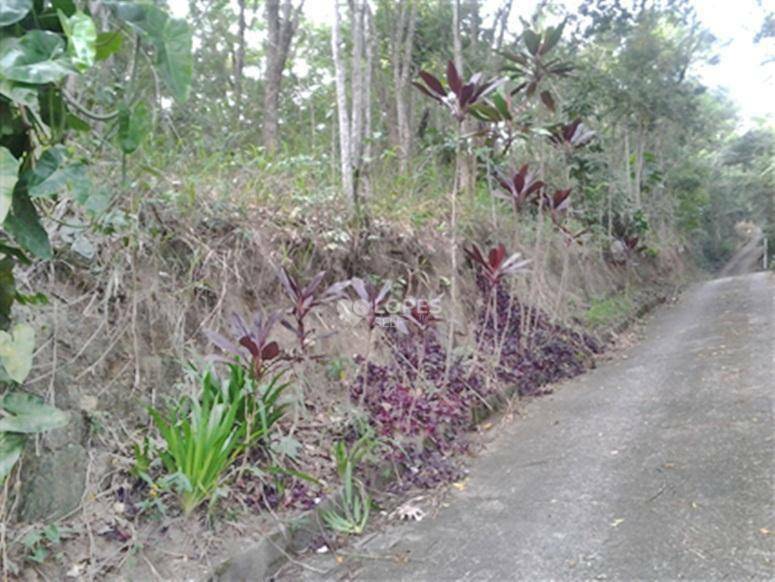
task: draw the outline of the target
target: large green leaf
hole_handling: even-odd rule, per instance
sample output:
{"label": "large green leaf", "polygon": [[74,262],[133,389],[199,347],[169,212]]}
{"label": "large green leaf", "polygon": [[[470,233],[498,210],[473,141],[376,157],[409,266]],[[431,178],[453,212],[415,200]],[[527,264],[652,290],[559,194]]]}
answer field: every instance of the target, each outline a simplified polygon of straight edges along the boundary
{"label": "large green leaf", "polygon": [[191,31],[185,20],[172,18],[163,10],[153,5],[128,2],[111,2],[110,4],[118,17],[128,23],[141,34],[149,38],[155,46],[157,55],[156,64],[166,85],[177,101],[185,101],[188,96],[193,72],[192,41]]}
{"label": "large green leaf", "polygon": [[107,59],[121,48],[123,39],[120,31],[115,31],[111,32],[106,32],[98,34],[96,44],[96,59],[100,61]]}
{"label": "large green leaf", "polygon": [[69,419],[68,413],[43,403],[41,399],[28,393],[17,391],[6,392],[0,403],[0,407],[8,414],[0,419],[0,431],[30,434],[37,433],[65,426]]}
{"label": "large green leaf", "polygon": [[36,162],[34,167],[24,172],[22,176],[23,184],[28,191],[35,188],[46,181],[59,167],[65,158],[61,148],[56,146],[46,150]]}
{"label": "large green leaf", "polygon": [[541,47],[540,52],[542,55],[552,50],[559,42],[562,36],[565,24],[565,21],[564,21],[556,27],[549,27],[545,33],[545,39]]}
{"label": "large green leaf", "polygon": [[119,113],[119,126],[118,133],[119,145],[122,151],[126,154],[130,154],[137,150],[143,140],[151,132],[151,117],[147,107],[143,102],[139,102],[132,110],[126,108],[122,108]]}
{"label": "large green leaf", "polygon": [[541,36],[532,30],[530,29],[526,29],[523,34],[523,39],[527,48],[531,55],[535,56],[538,52],[541,40]]}
{"label": "large green leaf", "polygon": [[4,221],[12,205],[12,196],[13,190],[17,181],[17,174],[20,161],[15,158],[8,149],[0,146],[0,224]]}
{"label": "large green leaf", "polygon": [[22,454],[26,438],[23,434],[3,432],[0,432],[0,484],[2,484],[9,473]]}
{"label": "large green leaf", "polygon": [[73,15],[77,10],[77,8],[73,0],[51,0],[51,4],[56,11],[61,11],[68,17]]}
{"label": "large green leaf", "polygon": [[109,1],[108,4],[113,8],[115,13],[118,18],[126,22],[139,33],[150,36],[153,40],[161,37],[165,23],[169,17],[165,11],[154,5],[129,1]]}
{"label": "large green leaf", "polygon": [[115,195],[115,191],[108,188],[91,188],[88,192],[84,192],[80,195],[75,197],[75,201],[79,204],[89,213],[94,217],[102,215],[110,206],[112,200]]}
{"label": "large green leaf", "polygon": [[158,52],[158,63],[161,68],[162,77],[176,100],[185,101],[188,97],[193,73],[192,40],[191,30],[183,19],[170,18],[166,23],[163,35],[163,42],[157,46]]}
{"label": "large green leaf", "polygon": [[48,236],[40,221],[35,207],[25,189],[15,188],[12,209],[6,218],[3,227],[19,246],[42,259],[51,259],[52,251]]}
{"label": "large green leaf", "polygon": [[31,370],[35,343],[35,331],[29,324],[21,323],[13,327],[10,333],[6,331],[0,331],[0,361],[9,377],[17,383],[22,383]]}
{"label": "large green leaf", "polygon": [[0,3],[0,27],[9,26],[7,25],[13,24],[23,19],[33,7],[33,0],[3,0]]}
{"label": "large green leaf", "polygon": [[78,71],[82,72],[93,66],[96,58],[97,29],[91,17],[79,11],[68,17],[61,10],[59,14],[62,25],[68,39],[68,54],[72,63]]}
{"label": "large green leaf", "polygon": [[0,41],[0,78],[26,83],[41,84],[58,81],[74,71],[65,55],[65,44],[60,35],[48,31],[38,30],[32,30],[20,38],[12,37],[6,38]]}
{"label": "large green leaf", "polygon": [[7,80],[0,80],[0,93],[9,99],[13,102],[34,110],[38,110],[38,93],[36,88],[20,85]]}
{"label": "large green leaf", "polygon": [[77,198],[90,189],[90,184],[85,171],[85,165],[79,162],[75,163],[68,163],[61,147],[54,147],[47,150],[42,154],[35,167],[24,173],[22,178],[30,198],[34,198],[50,196],[68,191]]}

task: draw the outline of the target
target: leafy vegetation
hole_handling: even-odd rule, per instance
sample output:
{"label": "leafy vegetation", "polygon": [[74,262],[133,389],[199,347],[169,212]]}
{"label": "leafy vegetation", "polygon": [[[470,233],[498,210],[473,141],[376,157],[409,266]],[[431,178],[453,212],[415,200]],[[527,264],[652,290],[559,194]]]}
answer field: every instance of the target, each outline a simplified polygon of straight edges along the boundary
{"label": "leafy vegetation", "polygon": [[585,314],[585,318],[591,327],[596,327],[606,326],[619,321],[630,313],[632,308],[632,302],[625,296],[615,296],[607,298],[595,300],[590,306]]}
{"label": "leafy vegetation", "polygon": [[[277,401],[289,384],[281,382],[282,375],[278,374],[265,384],[256,384],[240,365],[231,365],[229,379],[222,382],[209,370],[203,375],[201,393],[197,398],[184,397],[167,412],[151,409],[150,414],[166,446],[159,454],[168,481],[173,482],[178,490],[182,508],[187,515],[215,493],[231,463],[249,447],[268,437],[273,427],[282,416],[286,405]],[[151,463],[142,450],[136,457],[139,462],[138,472],[145,472]]]}
{"label": "leafy vegetation", "polygon": [[[28,436],[64,426],[68,421],[68,414],[54,407],[45,405],[39,397],[16,390],[7,390],[0,399],[0,484],[4,483],[7,477],[22,454]],[[0,331],[0,361],[3,365],[0,371],[5,375],[1,380],[23,383],[31,369],[34,349],[34,330],[29,324],[17,324],[10,332]]]}
{"label": "leafy vegetation", "polygon": [[[91,430],[77,445],[99,448],[117,463],[89,480],[89,504],[107,503],[108,525],[89,544],[123,544],[90,562],[87,578],[118,574],[128,553],[151,547],[141,522],[174,497],[187,515],[208,504],[211,528],[265,513],[313,509],[328,495],[341,501],[321,515],[328,528],[346,535],[364,532],[377,492],[368,477],[388,464],[394,488],[433,487],[459,478],[473,418],[508,397],[544,395],[554,382],[584,372],[604,346],[587,331],[603,332],[632,311],[629,290],[681,277],[687,267],[720,268],[738,246],[739,233],[775,237],[772,164],[775,135],[771,120],[753,121],[744,133],[727,98],[703,84],[700,69],[712,65],[718,45],[687,3],[583,1],[575,12],[558,3],[543,3],[517,25],[509,3],[409,0],[337,3],[332,27],[312,21],[297,0],[169,3],[188,15],[178,19],[161,2],[14,0],[0,8],[0,260],[0,478],[14,495],[10,475],[29,435],[65,425],[68,414],[44,403],[34,392],[83,410]],[[41,559],[60,541],[41,532],[25,552]],[[197,362],[195,388],[183,380],[186,365],[217,347],[211,368]]]}
{"label": "leafy vegetation", "polygon": [[340,505],[339,509],[330,509],[322,512],[322,519],[327,526],[338,533],[356,535],[363,533],[369,519],[372,501],[363,482],[355,477],[354,470],[373,445],[370,437],[366,435],[354,443],[350,450],[341,440],[334,445],[334,456],[337,467],[337,472],[343,485]]}

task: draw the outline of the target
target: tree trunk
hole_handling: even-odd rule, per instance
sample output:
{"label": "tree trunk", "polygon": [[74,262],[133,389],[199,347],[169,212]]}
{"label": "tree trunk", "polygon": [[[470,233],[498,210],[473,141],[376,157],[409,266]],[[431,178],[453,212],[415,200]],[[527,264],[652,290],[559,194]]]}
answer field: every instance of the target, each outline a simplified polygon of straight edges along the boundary
{"label": "tree trunk", "polygon": [[[462,143],[461,157],[458,169],[460,184],[459,191],[472,195],[474,186],[473,181],[475,174],[475,159],[468,152],[467,143]],[[459,73],[461,78],[465,78],[464,65],[461,36],[460,31],[460,0],[454,0],[453,5],[453,49],[454,63]],[[470,131],[470,126],[468,122],[464,121],[458,134],[458,139],[462,139],[461,135],[467,135]]]}
{"label": "tree trunk", "polygon": [[303,0],[294,9],[291,0],[284,0],[281,13],[280,0],[266,0],[265,11],[267,31],[267,39],[265,44],[266,64],[264,83],[264,100],[262,132],[262,139],[265,149],[271,153],[276,151],[279,139],[279,104],[283,72],[285,68],[293,37],[298,27]]}
{"label": "tree trunk", "polygon": [[397,146],[400,172],[407,172],[411,153],[412,134],[411,127],[411,98],[412,94],[409,87],[410,83],[412,53],[416,23],[416,3],[412,0],[400,0],[398,7],[398,24],[391,36],[391,56],[393,63],[393,78],[395,94],[395,104],[397,128]]}
{"label": "tree trunk", "polygon": [[644,165],[645,129],[640,119],[638,123],[638,128],[636,136],[635,163],[635,178],[634,183],[635,191],[635,201],[636,209],[638,210],[642,209],[642,180]]}
{"label": "tree trunk", "polygon": [[353,210],[357,209],[357,202],[354,184],[352,167],[351,130],[348,106],[345,73],[345,67],[341,52],[341,18],[339,6],[339,0],[334,0],[335,5],[334,16],[334,22],[332,30],[332,49],[335,72],[339,134],[340,166],[342,186],[345,195]]}
{"label": "tree trunk", "polygon": [[351,84],[352,113],[351,142],[352,160],[357,179],[357,172],[360,167],[363,153],[364,102],[364,29],[365,3],[357,0],[350,0],[351,10],[352,45]]}
{"label": "tree trunk", "polygon": [[241,120],[242,106],[243,82],[243,72],[245,60],[246,44],[245,34],[246,30],[246,19],[245,15],[246,9],[246,0],[238,0],[238,22],[237,45],[234,61],[234,99],[235,103],[234,108],[234,118],[233,125],[235,129],[238,128]]}
{"label": "tree trunk", "polygon": [[496,32],[493,56],[497,55],[502,49],[505,33],[508,27],[508,22],[512,8],[513,0],[506,0],[503,6],[499,9],[495,19],[494,30]]}
{"label": "tree trunk", "polygon": [[376,44],[376,37],[373,26],[373,16],[368,3],[365,4],[366,14],[366,74],[364,82],[364,102],[365,106],[364,137],[365,142],[364,149],[364,156],[367,162],[372,156],[372,144],[371,137],[373,133],[372,108],[371,99],[372,95],[371,91],[373,82],[374,59],[374,54],[378,48]]}

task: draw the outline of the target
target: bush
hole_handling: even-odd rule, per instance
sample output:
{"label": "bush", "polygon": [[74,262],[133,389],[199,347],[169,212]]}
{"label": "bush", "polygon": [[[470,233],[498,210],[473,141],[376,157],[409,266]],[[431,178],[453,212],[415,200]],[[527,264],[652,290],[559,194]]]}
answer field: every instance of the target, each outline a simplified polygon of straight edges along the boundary
{"label": "bush", "polygon": [[222,383],[210,370],[203,375],[201,392],[198,398],[185,397],[167,412],[151,409],[150,414],[167,446],[159,455],[168,479],[176,484],[183,510],[187,515],[212,496],[224,478],[226,471],[239,454],[267,436],[276,422],[282,417],[286,405],[277,403],[279,398],[287,387],[288,383],[281,383],[282,374],[275,375],[267,384],[258,384],[249,378],[242,367],[232,363],[228,380]]}
{"label": "bush", "polygon": [[623,318],[632,308],[632,304],[629,298],[622,296],[616,296],[603,299],[599,299],[594,301],[586,312],[585,319],[588,324],[593,327],[603,327]]}

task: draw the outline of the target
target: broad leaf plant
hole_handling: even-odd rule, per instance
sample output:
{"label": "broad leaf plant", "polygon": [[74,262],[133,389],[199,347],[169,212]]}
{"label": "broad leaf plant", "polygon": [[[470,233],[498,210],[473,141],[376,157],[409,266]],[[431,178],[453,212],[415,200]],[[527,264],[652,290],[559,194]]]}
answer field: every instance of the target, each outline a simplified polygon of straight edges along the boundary
{"label": "broad leaf plant", "polygon": [[[54,255],[44,217],[60,199],[67,198],[91,212],[100,207],[88,176],[88,161],[75,156],[65,143],[73,133],[91,131],[116,144],[120,157],[135,152],[151,129],[151,114],[142,91],[133,85],[139,63],[151,63],[170,96],[180,101],[187,99],[192,74],[191,32],[186,22],[172,17],[163,9],[150,2],[105,1],[101,5],[110,12],[110,30],[100,30],[89,11],[91,4],[77,0],[2,0],[0,10],[0,387],[22,384],[31,368],[35,332],[28,324],[12,322],[13,303],[29,304],[40,303],[40,295],[24,295],[16,286],[14,268],[40,260],[51,260]],[[23,392],[6,390],[0,401],[0,481],[4,480],[20,455],[26,435],[54,428],[66,422],[66,414]],[[96,113],[71,93],[102,62],[119,56],[124,51],[135,55],[125,61],[133,63],[126,76],[131,79],[113,104],[113,110]],[[137,59],[143,51],[149,59]]]}

